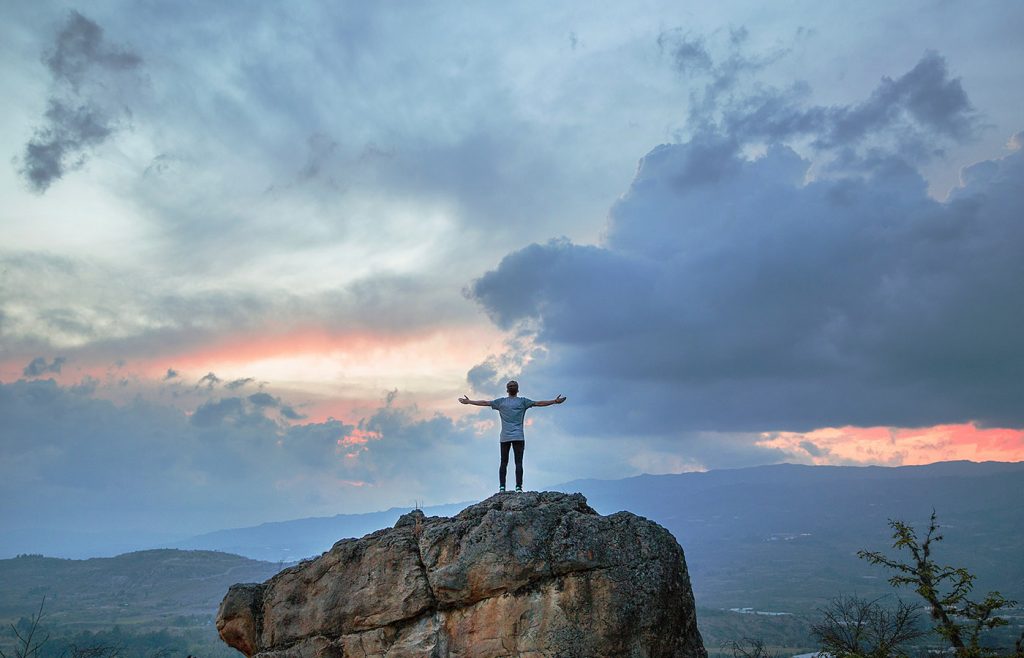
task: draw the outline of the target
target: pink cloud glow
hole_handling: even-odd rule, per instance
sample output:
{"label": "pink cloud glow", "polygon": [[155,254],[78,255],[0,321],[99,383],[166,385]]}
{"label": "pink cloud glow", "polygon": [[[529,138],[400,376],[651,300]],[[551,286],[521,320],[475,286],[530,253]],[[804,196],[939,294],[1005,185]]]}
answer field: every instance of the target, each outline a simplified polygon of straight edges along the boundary
{"label": "pink cloud glow", "polygon": [[847,464],[912,465],[954,460],[987,461],[1024,461],[1024,431],[1005,428],[982,428],[970,423],[916,428],[858,427],[823,428],[803,433],[789,432],[765,433],[757,445],[781,449],[812,464]]}
{"label": "pink cloud glow", "polygon": [[368,449],[367,444],[372,440],[380,440],[382,437],[380,433],[356,428],[342,438],[337,440],[336,454],[343,454],[346,459],[353,460],[357,458],[360,453]]}
{"label": "pink cloud glow", "polygon": [[337,440],[337,445],[343,447],[361,446],[366,444],[371,440],[381,439],[381,435],[377,432],[368,431],[357,428],[341,439]]}

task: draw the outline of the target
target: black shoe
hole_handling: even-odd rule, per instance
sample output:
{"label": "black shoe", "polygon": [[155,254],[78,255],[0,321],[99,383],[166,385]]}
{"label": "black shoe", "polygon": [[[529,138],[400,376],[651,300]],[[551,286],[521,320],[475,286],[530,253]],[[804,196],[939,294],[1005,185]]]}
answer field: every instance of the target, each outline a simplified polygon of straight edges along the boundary
{"label": "black shoe", "polygon": [[499,488],[499,493],[504,492],[506,491],[506,487],[504,485],[500,485]]}
{"label": "black shoe", "polygon": [[515,492],[517,493],[521,493],[523,490],[521,486],[516,486],[515,488]]}

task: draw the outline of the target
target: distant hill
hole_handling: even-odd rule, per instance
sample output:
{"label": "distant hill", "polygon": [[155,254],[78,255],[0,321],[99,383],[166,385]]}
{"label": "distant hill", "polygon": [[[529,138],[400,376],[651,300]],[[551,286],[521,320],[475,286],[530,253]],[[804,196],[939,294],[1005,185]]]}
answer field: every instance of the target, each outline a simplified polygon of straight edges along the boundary
{"label": "distant hill", "polygon": [[615,481],[580,480],[557,487],[561,491],[581,491],[602,514],[624,509],[652,519],[669,528],[685,549],[697,602],[704,607],[729,608],[750,607],[765,611],[804,612],[840,592],[874,596],[893,592],[886,580],[890,574],[855,557],[857,549],[882,550],[894,554],[887,521],[894,517],[924,529],[934,507],[946,538],[933,551],[939,562],[966,567],[979,576],[976,592],[998,589],[1009,598],[1024,599],[1024,463],[970,462],[960,461],[893,468],[783,465],[660,476],[647,475]]}
{"label": "distant hill", "polygon": [[[713,647],[742,636],[761,637],[775,645],[810,650],[807,624],[823,601],[843,592],[871,596],[891,594],[886,572],[856,558],[857,549],[892,551],[887,519],[898,518],[922,528],[934,506],[946,537],[934,551],[939,562],[966,567],[979,576],[976,593],[997,589],[1009,598],[1024,599],[1024,463],[947,462],[921,466],[891,468],[782,465],[614,480],[578,480],[551,489],[584,493],[591,505],[604,514],[625,509],[659,522],[675,535],[684,548],[706,645]],[[148,550],[106,558],[72,560],[32,556],[0,560],[0,627],[33,613],[45,595],[47,627],[62,633],[114,627],[139,632],[168,628],[177,633],[199,633],[188,653],[226,658],[232,653],[217,640],[211,617],[231,583],[265,581],[286,563],[323,552],[340,538],[360,536],[393,524],[406,509],[397,508],[377,513],[303,519],[211,533],[180,543],[177,549]],[[462,503],[424,508],[429,516],[452,516],[469,504]],[[753,611],[790,613],[782,616],[755,615]],[[719,646],[717,655],[732,655]]]}
{"label": "distant hill", "polygon": [[[979,575],[978,590],[996,589],[1024,601],[1024,463],[974,462],[960,461],[901,467],[810,466],[786,464],[673,475],[646,475],[620,480],[578,480],[550,488],[554,490],[585,493],[591,505],[604,514],[625,510],[653,519],[670,530],[685,549],[698,605],[719,608],[752,608],[768,611],[801,611],[811,609],[838,592],[858,592],[868,595],[891,593],[885,572],[856,558],[857,549],[886,550],[891,545],[887,520],[894,517],[921,526],[935,507],[946,538],[937,548],[938,560],[966,567]],[[406,509],[397,508],[378,513],[302,519],[206,534],[176,545],[180,548],[216,549],[271,561],[290,561],[321,553],[342,537],[356,537],[393,524]],[[427,515],[451,516],[470,503],[425,507]]]}
{"label": "distant hill", "polygon": [[264,581],[279,570],[279,565],[219,552],[163,549],[129,553],[115,557],[74,560],[29,555],[0,561],[0,620],[14,620],[37,611],[44,596],[46,621],[49,626],[90,628],[107,627],[115,623],[131,625],[190,625],[196,622],[207,623],[230,585],[239,582]]}
{"label": "distant hill", "polygon": [[[382,528],[391,527],[402,514],[409,512],[411,508],[392,508],[385,511],[361,514],[341,514],[329,517],[312,517],[289,521],[265,523],[257,526],[216,531],[171,544],[173,548],[214,550],[243,555],[256,559],[274,562],[294,562],[304,558],[318,556],[339,540],[345,538],[357,538]],[[422,508],[428,516],[452,516],[475,501]]]}
{"label": "distant hill", "polygon": [[[552,489],[584,493],[591,505],[604,514],[625,509],[656,521],[672,531],[684,548],[698,607],[713,611],[734,608],[793,613],[794,617],[771,618],[732,614],[721,623],[735,624],[733,617],[776,625],[808,615],[830,597],[843,592],[872,596],[892,593],[885,571],[857,559],[857,549],[892,551],[887,520],[896,517],[922,528],[934,506],[946,536],[934,553],[940,562],[966,567],[979,576],[976,592],[998,589],[1009,598],[1024,599],[1024,463],[949,462],[922,466],[892,468],[778,465],[675,475],[642,476],[620,480],[578,480]],[[357,537],[393,524],[405,508],[374,513],[303,519],[211,533],[180,543],[179,547],[217,550],[154,550],[86,560],[69,560],[36,556],[0,560],[0,621],[17,619],[34,611],[45,594],[48,618],[56,624],[87,628],[115,622],[137,626],[207,624],[228,587],[235,582],[264,581],[285,563],[319,554],[343,537]],[[469,503],[424,508],[429,516],[452,516]],[[702,617],[704,626],[717,621],[710,612]]]}

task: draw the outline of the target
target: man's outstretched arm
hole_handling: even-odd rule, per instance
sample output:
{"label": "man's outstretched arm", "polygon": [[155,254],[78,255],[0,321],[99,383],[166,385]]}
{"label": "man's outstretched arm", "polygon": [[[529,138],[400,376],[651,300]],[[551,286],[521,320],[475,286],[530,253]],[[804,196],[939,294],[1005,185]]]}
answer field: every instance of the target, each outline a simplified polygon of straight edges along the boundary
{"label": "man's outstretched arm", "polygon": [[460,403],[478,406],[482,406],[491,407],[491,401],[485,400],[471,400],[465,395],[458,399]]}
{"label": "man's outstretched arm", "polygon": [[559,394],[555,399],[543,401],[536,401],[533,406],[548,406],[558,404],[565,402],[567,398]]}

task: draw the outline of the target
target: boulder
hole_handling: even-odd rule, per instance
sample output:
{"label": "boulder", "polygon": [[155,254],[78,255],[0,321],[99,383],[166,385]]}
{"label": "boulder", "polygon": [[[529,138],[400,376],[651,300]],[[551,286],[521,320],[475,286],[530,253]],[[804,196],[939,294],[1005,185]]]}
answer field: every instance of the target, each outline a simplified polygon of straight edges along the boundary
{"label": "boulder", "polygon": [[359,539],[341,540],[320,557],[281,571],[265,583],[232,585],[219,608],[216,625],[223,641],[251,658],[488,657],[594,657],[707,658],[696,623],[694,602],[682,549],[669,532],[655,523],[624,511],[604,517],[588,506],[583,495],[552,492],[500,493],[451,517],[426,517],[417,510],[402,516],[394,528],[381,530]]}

